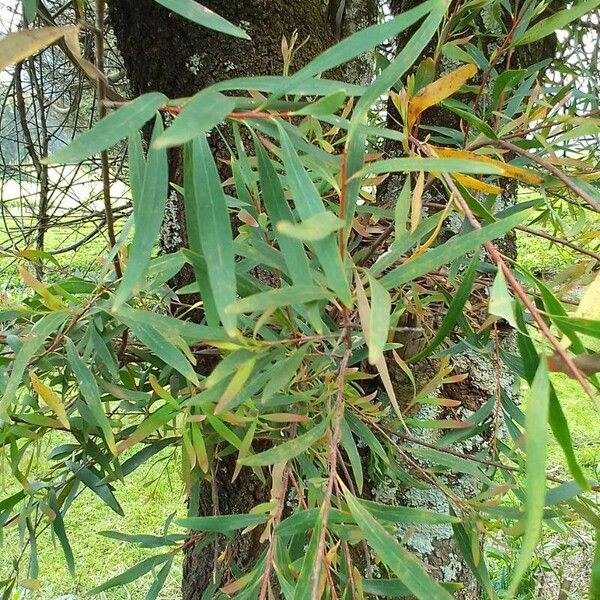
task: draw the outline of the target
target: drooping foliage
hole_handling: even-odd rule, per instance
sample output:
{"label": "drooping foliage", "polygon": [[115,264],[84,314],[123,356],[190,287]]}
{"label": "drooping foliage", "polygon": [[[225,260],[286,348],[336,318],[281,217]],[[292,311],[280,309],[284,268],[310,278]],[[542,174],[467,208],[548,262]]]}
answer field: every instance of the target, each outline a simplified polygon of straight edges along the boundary
{"label": "drooping foliage", "polygon": [[[210,549],[216,536],[260,530],[262,546],[254,564],[244,572],[222,557],[216,557],[213,597],[357,598],[412,595],[423,600],[451,598],[461,581],[437,581],[397,533],[399,525],[451,524],[460,554],[489,598],[497,598],[480,545],[487,532],[523,538],[506,597],[514,597],[539,541],[544,522],[565,523],[575,513],[597,529],[599,509],[590,492],[597,485],[582,471],[549,370],[563,371],[582,383],[595,419],[600,326],[592,250],[561,278],[543,282],[497,241],[559,220],[566,210],[586,224],[600,208],[591,138],[598,134],[596,97],[576,85],[576,75],[561,86],[548,61],[511,69],[510,56],[591,12],[599,2],[586,0],[548,15],[540,3],[429,1],[349,37],[291,75],[226,80],[183,100],[152,92],[127,102],[105,101],[111,113],[46,159],[46,165],[75,164],[126,140],[133,211],[99,270],[86,277],[70,275],[45,284],[38,276],[48,255],[21,251],[19,273],[32,292],[0,311],[0,448],[13,478],[0,498],[0,524],[21,527],[27,565],[2,582],[6,599],[21,585],[35,587],[38,574],[35,539],[52,529],[72,573],[77,567],[69,540],[69,509],[78,494],[95,494],[118,515],[120,484],[143,465],[167,454],[179,462],[184,490],[193,497],[200,481],[213,479],[220,461],[235,456],[235,478],[248,469],[271,490],[270,500],[246,514],[199,515],[194,501],[186,518],[166,522],[163,535],[108,533],[155,554],[92,591],[96,594],[153,573],[148,599],[157,597],[177,554],[187,546]],[[154,255],[169,194],[168,148],[183,147],[185,180],[176,188],[184,197],[189,247],[170,255]],[[443,388],[465,378],[452,367],[454,358],[467,351],[490,360],[496,390],[477,411],[463,412],[460,400],[445,398]],[[374,485],[387,482],[441,491],[451,507],[450,514],[383,504],[371,495]],[[14,33],[0,41],[0,67],[22,60],[76,30],[46,26]],[[330,78],[338,67],[402,34],[408,39],[393,57],[381,55],[372,84],[360,86]],[[194,1],[157,1],[204,26],[243,38],[245,33]],[[206,134],[217,127],[231,140],[231,180],[222,183]],[[548,427],[562,448],[569,468],[564,480],[545,473]],[[416,354],[404,354],[407,314],[420,317],[422,342]],[[399,173],[403,181],[389,206],[375,203],[377,187]],[[453,112],[457,128],[439,127],[424,118],[434,108]],[[453,473],[469,474],[477,484],[469,497],[452,488]],[[523,379],[529,386],[526,416],[508,388]],[[187,263],[196,280],[180,290],[169,284]],[[443,407],[444,419],[416,419],[415,406]],[[428,382],[416,381],[412,372],[426,358],[434,367]],[[477,455],[465,449],[476,435],[490,440]],[[499,345],[498,328],[513,329],[513,346]],[[398,141],[403,155],[384,156],[385,140]],[[589,287],[579,303],[564,296],[576,285]],[[397,123],[383,118],[388,97],[397,109]],[[521,201],[507,205],[506,189],[522,189]],[[40,473],[37,458],[50,447],[50,465]],[[563,230],[549,237],[580,249]],[[400,374],[409,382],[410,394],[395,384]],[[23,2],[30,23],[37,3]],[[480,19],[490,26],[485,35],[476,28]],[[151,127],[148,145],[139,132]]]}

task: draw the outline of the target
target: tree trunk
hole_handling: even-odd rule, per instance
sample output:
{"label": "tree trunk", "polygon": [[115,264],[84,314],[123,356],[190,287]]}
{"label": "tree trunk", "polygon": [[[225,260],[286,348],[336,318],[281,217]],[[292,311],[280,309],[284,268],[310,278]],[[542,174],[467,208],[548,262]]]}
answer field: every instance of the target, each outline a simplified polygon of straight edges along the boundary
{"label": "tree trunk", "polygon": [[[331,0],[327,13],[323,0],[202,0],[204,4],[247,31],[253,41],[238,40],[194,25],[171,13],[151,0],[110,0],[110,16],[130,80],[133,95],[159,90],[172,98],[189,96],[212,83],[234,77],[265,74],[276,75],[283,72],[282,37],[289,38],[297,29],[299,42],[309,39],[295,57],[294,70],[300,67],[340,37],[365,26],[377,12],[378,0]],[[186,553],[182,591],[184,600],[198,600],[221,570],[233,564],[243,570],[252,566],[260,553],[260,540],[249,535],[236,537],[228,544],[221,538],[214,547],[205,547],[195,553],[192,543]],[[216,462],[212,484],[201,481],[197,498],[191,500],[203,515],[248,512],[254,505],[270,500],[270,487],[259,482],[246,468],[234,484],[230,483],[234,460],[226,458]],[[432,415],[430,406],[426,415],[412,415],[418,418],[465,418],[496,393],[496,382],[499,378],[505,389],[510,390],[513,382],[510,374],[497,368],[491,356],[465,354],[455,359],[455,371],[469,374],[466,381],[444,387],[440,395],[461,399],[463,406],[452,415],[446,410]],[[408,545],[419,553],[434,574],[442,580],[463,581],[466,585],[461,597],[468,600],[480,597],[477,585],[468,577],[466,568],[454,546],[451,527],[436,526],[417,530],[408,537]],[[391,490],[383,488],[374,492],[378,500],[444,511],[447,505],[443,496],[422,494],[416,489]],[[173,251],[186,244],[186,230],[180,198],[173,196],[164,227],[162,243],[164,251]],[[367,84],[371,76],[368,57],[346,68],[344,78]],[[377,193],[379,201],[389,203],[396,202],[399,180],[391,176]],[[467,498],[476,492],[473,481],[465,476],[448,482]],[[176,149],[170,157],[170,179],[176,182],[181,180],[181,155]],[[214,133],[210,141],[216,158],[228,158],[229,154],[219,135]],[[448,112],[434,111],[429,113],[437,125],[456,127]],[[428,378],[435,366],[431,361],[425,361],[415,369],[417,377]],[[392,6],[396,11],[407,10],[416,0],[392,0]],[[475,453],[490,443],[490,436],[475,440],[479,447],[463,448],[467,452]],[[549,55],[547,48],[533,52],[534,61]],[[506,188],[505,201],[515,202],[514,188]],[[396,382],[402,397],[403,375],[396,372]],[[394,155],[398,149],[390,143],[386,148],[387,155]]]}
{"label": "tree trunk", "polygon": [[[289,39],[297,31],[298,46],[307,40],[294,56],[291,71],[297,70],[331,45],[336,38],[324,1],[318,0],[203,0],[203,4],[245,30],[252,37],[251,41],[236,39],[195,25],[172,13],[151,0],[110,0],[109,15],[130,82],[133,96],[152,91],[159,91],[171,98],[190,96],[212,83],[237,77],[256,75],[279,75],[283,73],[282,38]],[[189,545],[185,556],[182,589],[183,600],[198,600],[213,581],[232,565],[242,570],[251,567],[260,554],[260,542],[257,536],[238,535],[228,542],[221,535],[214,545],[195,551],[193,543]],[[244,469],[235,483],[231,482],[236,457],[229,456],[216,461],[212,484],[207,481],[200,482],[197,496],[189,500],[194,505],[199,504],[198,512],[203,515],[247,513],[256,505],[270,500],[270,486],[260,482],[249,469]],[[182,199],[173,193],[170,197],[163,226],[161,243],[163,252],[171,252],[188,245]],[[346,0],[342,11],[329,11],[341,16],[340,35],[346,35],[356,27],[365,27],[377,17],[378,0]],[[224,162],[219,163],[218,158],[229,159],[229,151],[218,132],[213,132],[210,142],[224,180],[229,176]],[[369,81],[372,61],[368,57],[353,62],[347,77]],[[170,182],[180,182],[182,177],[182,157],[180,149],[173,149],[170,155]],[[177,284],[182,285],[192,280],[194,274],[184,271],[179,275]],[[190,512],[196,514],[196,508],[192,506]]]}
{"label": "tree trunk", "polygon": [[[481,353],[470,350],[452,357],[453,373],[466,376],[462,381],[441,386],[432,394],[461,402],[460,407],[452,409],[430,405],[419,405],[409,416],[419,420],[467,419],[491,399],[495,397],[495,407],[485,421],[485,428],[477,435],[452,445],[452,449],[466,455],[480,454],[494,456],[497,439],[507,436],[502,421],[501,393],[510,401],[519,404],[519,383],[513,372],[499,360],[501,351],[515,352],[516,340],[512,329],[505,328],[501,322],[497,326],[487,351]],[[451,525],[434,525],[399,529],[399,534],[405,538],[407,546],[419,555],[437,581],[458,581],[465,587],[455,594],[459,600],[479,600],[483,592],[459,553]],[[408,486],[396,490],[383,486],[374,493],[379,501],[448,513],[451,505],[441,491],[431,488],[425,491]],[[512,65],[507,65],[505,60],[500,60],[497,70],[522,68],[554,56],[556,38],[548,37],[532,45],[521,47],[512,56]],[[458,497],[468,499],[480,492],[480,484],[473,476],[457,473],[442,479]],[[421,123],[460,131],[460,117],[438,106],[433,106],[422,116]],[[379,204],[394,206],[406,179],[400,174],[391,174],[378,189],[377,197]],[[409,402],[413,395],[413,389],[405,374],[392,359],[387,362],[399,398]],[[434,361],[427,359],[411,367],[418,385],[428,384],[441,366]],[[436,181],[423,196],[423,206],[445,206],[448,199],[443,185]],[[518,186],[514,180],[503,179],[502,193],[497,202],[504,209],[517,203]],[[494,242],[503,254],[515,259],[517,255],[516,236],[512,233]],[[409,332],[410,339],[396,340],[405,344],[402,352],[404,360],[414,355],[422,348],[423,342]],[[411,432],[415,438],[434,445],[443,434],[438,431],[414,428]],[[399,14],[419,4],[417,0],[391,0],[390,6],[393,14]],[[404,155],[404,150],[399,142],[389,141],[385,145],[386,158]],[[390,98],[387,105],[388,115],[388,127],[392,128],[402,120]],[[438,66],[438,77],[460,66],[442,57]],[[422,332],[418,319],[407,313],[405,322],[400,324]],[[408,29],[396,41],[398,48],[402,48],[414,31]],[[462,222],[450,219],[445,227],[457,234]],[[431,56],[435,48],[435,39],[424,56]],[[495,49],[491,41],[486,50],[488,57]],[[485,19],[485,8],[479,18]]]}

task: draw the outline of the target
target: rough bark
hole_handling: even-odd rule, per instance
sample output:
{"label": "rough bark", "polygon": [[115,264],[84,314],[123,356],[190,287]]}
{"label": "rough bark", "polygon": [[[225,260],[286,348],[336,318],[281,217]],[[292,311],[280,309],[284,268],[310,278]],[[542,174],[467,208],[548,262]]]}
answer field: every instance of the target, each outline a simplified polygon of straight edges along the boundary
{"label": "rough bark", "polygon": [[[292,70],[297,70],[333,43],[335,38],[328,19],[325,3],[321,0],[203,0],[203,4],[244,29],[252,37],[251,41],[240,40],[196,26],[163,8],[152,0],[110,0],[110,18],[131,84],[131,91],[134,96],[151,91],[160,91],[171,98],[186,97],[215,82],[242,76],[282,74],[284,64],[280,45],[284,36],[288,39],[297,31],[298,44],[308,40],[295,55]],[[231,566],[241,569],[249,568],[260,555],[260,541],[251,534],[227,540],[220,535],[215,547],[204,547],[197,552],[191,543],[185,555],[182,589],[183,600],[198,600],[215,577]],[[235,483],[230,483],[236,458],[230,455],[216,461],[212,483],[205,481],[199,483],[199,515],[246,513],[257,504],[270,500],[270,486],[262,484],[249,469],[244,469]],[[169,253],[186,245],[186,228],[181,199],[172,193],[168,206],[162,234],[162,250]],[[342,35],[347,35],[354,27],[368,25],[377,16],[377,0],[347,0],[342,15]],[[218,132],[213,132],[210,142],[224,179],[230,175],[220,158],[229,159],[229,151]],[[180,182],[182,174],[181,152],[174,150],[170,157],[170,181]],[[363,82],[369,79],[369,58],[353,63],[353,70]],[[189,282],[192,274],[184,272],[179,276],[179,285]],[[345,20],[346,15],[352,18],[352,25]],[[215,560],[224,552],[224,560]]]}
{"label": "rough bark", "polygon": [[[462,405],[454,410],[425,404],[409,416],[419,419],[466,419],[502,391],[512,402],[519,403],[518,383],[514,375],[497,358],[497,350],[486,354],[469,351],[451,358],[455,373],[467,375],[463,381],[443,386],[435,394],[460,401]],[[460,581],[464,587],[455,597],[461,600],[478,600],[482,593],[479,585],[462,559],[454,541],[452,528],[448,525],[413,527],[406,539],[407,546],[418,554],[434,577],[441,581]],[[424,491],[408,487],[392,490],[383,487],[376,492],[380,500],[399,505],[430,509],[439,512],[449,512],[450,505],[443,494],[435,490]],[[505,436],[501,417],[502,411],[497,397],[497,406],[485,422],[486,427],[480,434],[454,445],[454,449],[465,454],[489,453],[497,438]],[[548,37],[533,45],[520,48],[512,57],[512,63],[509,67],[503,59],[497,66],[498,70],[527,66],[554,56],[556,39]],[[454,114],[440,107],[432,107],[422,117],[422,124],[459,130],[460,119]],[[457,474],[443,479],[459,497],[467,499],[477,494],[479,490],[478,482],[472,477],[465,474]],[[390,206],[394,205],[405,181],[401,174],[392,174],[378,189],[378,202]],[[396,386],[399,400],[409,402],[413,394],[412,385],[393,361],[389,361],[390,372]],[[424,384],[430,381],[440,366],[433,361],[425,360],[413,367],[413,373],[418,383]],[[516,204],[518,188],[514,180],[502,180],[502,193],[497,202],[500,209]],[[446,205],[447,195],[442,185],[436,181],[424,196],[424,204]],[[499,324],[497,343],[503,350],[515,352],[515,341],[511,331]],[[517,251],[515,234],[510,234],[495,242],[505,255],[516,258]],[[421,350],[423,340],[399,339],[404,345],[404,359]],[[392,0],[391,9],[394,14],[399,14],[417,5],[416,0]],[[432,430],[414,429],[412,434],[417,438],[434,444],[441,434]],[[390,141],[385,146],[386,157],[401,156],[405,150],[397,143]],[[388,103],[388,126],[392,127],[401,120],[391,99]],[[442,75],[459,66],[443,58],[438,66],[438,75]],[[457,219],[448,219],[446,237],[458,232],[461,222]],[[422,323],[412,315],[407,314],[409,321],[401,324],[420,332]],[[402,48],[413,32],[408,30],[397,41],[398,48]],[[491,41],[484,50],[489,56],[495,49]],[[429,51],[424,52],[424,57],[431,56],[435,47],[433,43]],[[408,532],[401,528],[398,533],[404,537]],[[480,18],[485,19],[484,10]]]}

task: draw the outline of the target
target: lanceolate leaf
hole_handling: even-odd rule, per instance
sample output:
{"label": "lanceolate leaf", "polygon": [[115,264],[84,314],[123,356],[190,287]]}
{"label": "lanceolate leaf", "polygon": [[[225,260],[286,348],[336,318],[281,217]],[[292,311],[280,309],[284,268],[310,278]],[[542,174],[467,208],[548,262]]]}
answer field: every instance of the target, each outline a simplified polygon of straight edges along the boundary
{"label": "lanceolate leaf", "polygon": [[381,284],[377,279],[367,272],[371,297],[371,303],[369,347],[369,362],[373,365],[377,363],[383,356],[383,349],[387,341],[390,326],[391,312],[391,298],[389,293]]}
{"label": "lanceolate leaf", "polygon": [[179,519],[176,522],[182,527],[196,531],[220,533],[233,531],[265,523],[268,518],[264,515],[234,514],[232,515],[223,515],[208,517],[191,517]]}
{"label": "lanceolate leaf", "polygon": [[[272,224],[275,225],[283,221],[291,223],[295,222],[293,214],[286,200],[281,182],[273,165],[257,137],[253,134],[258,163],[259,176],[262,193],[262,198]],[[274,232],[293,283],[297,285],[308,286],[313,285],[313,279],[310,271],[308,259],[303,245],[300,240],[281,235],[275,226]],[[322,323],[316,305],[307,305],[307,312],[312,324],[319,334],[322,330]]]}
{"label": "lanceolate leaf", "polygon": [[154,116],[159,107],[167,101],[167,97],[160,93],[151,93],[139,97],[126,104],[97,123],[94,128],[83,133],[67,146],[55,152],[47,160],[48,164],[71,163],[80,162],[87,158],[111,147],[132,133],[142,128],[144,124]]}
{"label": "lanceolate leaf", "polygon": [[91,595],[96,595],[108,589],[119,586],[123,586],[138,579],[147,573],[152,569],[173,558],[171,553],[167,553],[160,555],[154,556],[147,558],[118,576],[112,578],[101,585],[93,589],[88,593]]}
{"label": "lanceolate leaf", "polygon": [[325,435],[329,422],[329,418],[325,418],[317,425],[304,434],[296,438],[273,447],[261,453],[246,457],[240,460],[240,464],[247,466],[264,466],[279,463],[290,460],[305,451],[312,446]]}
{"label": "lanceolate leaf", "polygon": [[37,15],[37,4],[38,0],[23,0],[22,4],[23,6],[23,13],[28,23],[32,23]]}
{"label": "lanceolate leaf", "polygon": [[67,355],[70,367],[77,378],[79,389],[97,425],[103,433],[107,445],[111,452],[116,455],[117,451],[114,436],[110,422],[104,410],[98,386],[95,377],[81,358],[73,342],[68,338],[66,338]]}
{"label": "lanceolate leaf", "polygon": [[54,512],[54,518],[52,521],[52,528],[58,539],[65,557],[69,571],[72,577],[75,577],[75,561],[71,546],[68,539],[64,524],[63,515],[57,503],[55,494],[51,493],[49,500],[49,506]]}
{"label": "lanceolate leaf", "polygon": [[219,175],[207,140],[202,136],[187,145],[185,151],[190,157],[185,175],[186,179],[186,190],[185,207],[190,249],[205,256],[209,282],[216,309],[227,332],[231,334],[235,331],[237,320],[234,313],[226,313],[224,309],[236,299],[236,280],[232,233],[225,196],[222,189]]}
{"label": "lanceolate leaf", "polygon": [[192,98],[184,107],[183,111],[175,119],[165,132],[153,142],[153,148],[166,148],[183,144],[199,136],[207,133],[224,120],[227,115],[235,108],[235,100],[218,92],[209,92],[203,91]]}
{"label": "lanceolate leaf", "polygon": [[432,353],[447,337],[458,320],[470,296],[477,272],[477,267],[479,263],[479,256],[474,256],[452,301],[443,319],[435,336],[424,349],[414,356],[410,358],[408,362],[415,363],[421,360]]}
{"label": "lanceolate leaf", "polygon": [[108,506],[116,513],[121,516],[125,515],[122,509],[109,486],[100,482],[100,478],[92,470],[67,460],[67,465],[74,475],[80,481],[93,492]]}
{"label": "lanceolate leaf", "polygon": [[231,314],[239,314],[247,312],[264,311],[288,305],[307,303],[328,298],[330,295],[325,289],[312,285],[314,286],[290,286],[256,294],[236,301],[226,307],[226,313]]}
{"label": "lanceolate leaf", "polygon": [[222,33],[247,40],[251,39],[248,34],[219,15],[194,0],[154,0],[166,8],[197,24]]}
{"label": "lanceolate leaf", "polygon": [[282,83],[281,87],[274,91],[272,99],[276,99],[289,92],[292,87],[311,79],[318,74],[323,73],[352,60],[366,51],[370,50],[386,40],[394,38],[397,34],[411,26],[428,13],[435,5],[435,1],[429,1],[420,4],[412,10],[407,11],[387,22],[369,27],[355,33],[351,36],[343,40],[320,55],[286,81]]}
{"label": "lanceolate leaf", "polygon": [[346,488],[344,492],[348,507],[371,548],[376,552],[379,557],[394,573],[403,584],[420,600],[451,600],[452,596],[429,576],[424,566],[415,556],[404,549],[360,503]]}
{"label": "lanceolate leaf", "polygon": [[523,576],[528,568],[541,534],[546,492],[546,478],[545,467],[547,451],[547,426],[548,420],[550,387],[546,359],[542,358],[539,363],[538,368],[529,393],[526,417],[526,438],[525,447],[527,459],[526,466],[525,503],[524,526],[525,530],[520,555],[512,573],[512,578],[509,590],[509,595],[514,595]]}
{"label": "lanceolate leaf", "polygon": [[447,242],[428,251],[417,259],[407,262],[385,276],[381,280],[382,285],[388,289],[401,285],[454,260],[476,249],[487,242],[502,236],[522,222],[529,215],[529,211],[521,211],[478,230],[473,230],[466,234],[453,237]]}
{"label": "lanceolate leaf", "polygon": [[[148,154],[140,196],[134,199],[135,205],[135,232],[124,277],[116,292],[114,301],[113,310],[117,310],[128,299],[131,294],[137,294],[143,286],[145,274],[152,255],[152,251],[157,241],[164,216],[168,190],[168,164],[166,150],[151,148]],[[157,139],[163,131],[161,118],[157,117],[155,123],[153,139]]]}
{"label": "lanceolate leaf", "polygon": [[[279,132],[287,177],[294,199],[297,210],[301,219],[306,220],[325,211],[324,206],[321,198],[310,177],[306,171],[287,134],[283,128],[279,126]],[[351,306],[351,298],[348,281],[340,255],[340,250],[333,234],[328,237],[319,241],[313,242],[313,246],[325,273],[328,285],[337,293],[344,304]]]}
{"label": "lanceolate leaf", "polygon": [[563,28],[570,23],[596,8],[600,4],[600,0],[583,0],[585,1],[576,2],[571,6],[555,13],[551,16],[541,20],[534,25],[519,38],[514,45],[519,45],[530,44],[549,35],[553,34],[558,30]]}

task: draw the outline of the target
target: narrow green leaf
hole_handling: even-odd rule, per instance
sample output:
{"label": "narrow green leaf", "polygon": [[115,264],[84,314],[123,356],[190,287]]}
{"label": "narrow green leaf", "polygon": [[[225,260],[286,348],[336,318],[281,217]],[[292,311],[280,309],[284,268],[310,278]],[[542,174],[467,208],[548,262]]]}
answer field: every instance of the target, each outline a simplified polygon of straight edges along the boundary
{"label": "narrow green leaf", "polygon": [[361,504],[348,490],[344,488],[344,494],[350,510],[355,520],[365,537],[369,545],[407,588],[420,600],[451,600],[452,596],[442,587],[430,577],[422,563],[412,554],[405,550]]}
{"label": "narrow green leaf", "polygon": [[235,109],[235,100],[218,92],[202,91],[191,98],[185,105],[182,111],[160,137],[155,140],[152,144],[154,148],[167,148],[181,145],[199,136],[206,134],[223,121],[229,113]]}
{"label": "narrow green leaf", "polygon": [[308,303],[314,301],[327,299],[329,295],[326,289],[315,286],[306,286],[294,285],[287,287],[281,288],[259,293],[248,297],[237,300],[226,307],[224,311],[228,314],[250,313],[257,311],[266,311],[288,305]]}
{"label": "narrow green leaf", "polygon": [[491,600],[497,600],[498,597],[489,575],[485,561],[480,558],[477,562],[473,555],[472,542],[465,527],[459,522],[452,524],[455,540],[458,547],[465,562],[473,574],[482,586]]}
{"label": "narrow green leaf", "polygon": [[425,2],[411,11],[407,11],[398,17],[409,22],[415,22],[429,12],[429,14],[417,31],[413,34],[393,61],[383,71],[365,93],[358,102],[352,117],[353,127],[349,134],[351,138],[360,124],[364,121],[368,111],[378,100],[380,96],[390,90],[422,54],[423,51],[436,33],[446,13],[448,6],[447,0],[434,0],[430,2]]}
{"label": "narrow green leaf", "polygon": [[596,542],[593,562],[591,571],[590,592],[590,600],[597,600],[600,596],[600,530],[596,530],[595,534],[596,538]]}
{"label": "narrow green leaf", "polygon": [[518,39],[516,40],[515,45],[519,45],[530,44],[549,35],[553,34],[558,30],[563,28],[574,20],[578,19],[594,9],[600,4],[600,0],[583,0],[585,1],[575,3],[569,7],[555,13],[549,17],[543,19],[535,24]]}
{"label": "narrow green leaf", "polygon": [[346,237],[350,235],[351,227],[355,212],[361,187],[361,179],[357,174],[361,169],[364,162],[364,149],[366,141],[366,136],[362,130],[367,120],[367,115],[372,106],[378,102],[381,96],[393,88],[408,69],[416,62],[435,34],[447,10],[448,0],[433,0],[418,5],[413,9],[399,15],[396,19],[401,19],[402,24],[409,27],[428,13],[427,18],[415,33],[411,35],[409,40],[391,63],[383,71],[365,92],[358,102],[353,112],[350,126],[348,130],[347,153],[347,171],[350,178],[347,188],[346,201]]}
{"label": "narrow green leaf", "polygon": [[138,211],[143,201],[143,189],[144,177],[146,170],[146,160],[144,156],[141,132],[137,129],[128,137],[128,157],[129,177],[134,215],[134,222],[140,222]]}
{"label": "narrow green leaf", "polygon": [[[293,195],[296,208],[301,219],[306,220],[325,211],[323,202],[312,180],[306,171],[288,135],[282,126],[278,124],[282,151],[289,185]],[[340,251],[336,239],[332,235],[324,239],[313,243],[313,247],[325,273],[328,284],[339,296],[342,302],[348,306],[352,305],[352,300],[348,281],[340,255]]]}
{"label": "narrow green leaf", "polygon": [[[553,433],[565,456],[569,470],[582,489],[589,489],[589,485],[577,459],[568,422],[565,416],[553,385],[550,384],[550,393],[549,422]],[[517,313],[517,320],[520,326],[518,334],[518,345],[525,372],[525,377],[531,386],[539,364],[538,353],[530,337],[525,335],[526,327],[522,308]]]}
{"label": "narrow green leaf", "polygon": [[518,329],[514,308],[514,301],[509,291],[503,271],[499,267],[491,289],[489,303],[489,314],[504,318],[513,328]]}
{"label": "narrow green leaf", "polygon": [[530,562],[541,535],[546,493],[546,478],[545,467],[547,451],[547,432],[550,386],[546,359],[542,358],[539,363],[538,368],[529,393],[526,415],[525,446],[525,452],[527,457],[526,466],[524,533],[520,554],[512,573],[512,578],[509,588],[509,595],[513,596],[516,592],[522,578],[529,567]]}
{"label": "narrow green leaf", "polygon": [[308,343],[301,347],[293,350],[289,357],[284,360],[277,362],[275,368],[270,371],[268,381],[264,388],[261,398],[261,403],[267,403],[269,399],[288,385],[295,376],[310,346]]}
{"label": "narrow green leaf", "polygon": [[458,517],[447,514],[439,513],[424,509],[401,506],[392,506],[361,499],[359,501],[369,512],[375,519],[393,523],[412,523],[426,525],[457,523],[461,521]]}
{"label": "narrow green leaf", "polygon": [[98,122],[92,129],[83,133],[67,146],[60,149],[46,159],[48,164],[71,163],[80,162],[111,147],[132,133],[142,128],[144,124],[152,118],[156,112],[168,99],[162,93],[150,93],[139,97],[124,105],[117,110]]}
{"label": "narrow green leaf", "polygon": [[369,350],[369,362],[373,365],[382,359],[384,347],[387,341],[390,326],[391,314],[391,298],[389,292],[382,286],[380,282],[367,271],[370,289],[371,299],[371,304],[369,334],[368,346]]}
{"label": "narrow green leaf", "polygon": [[339,230],[344,226],[344,222],[329,211],[324,211],[309,218],[299,223],[295,223],[285,220],[276,223],[277,231],[287,237],[302,241],[313,242],[323,240],[332,233]]}
{"label": "narrow green leaf", "polygon": [[118,515],[124,516],[124,512],[118,502],[109,486],[100,482],[100,479],[92,470],[75,463],[68,461],[66,463],[78,480],[80,481],[94,493],[108,506]]}
{"label": "narrow green leaf", "polygon": [[345,90],[341,90],[332,93],[324,97],[313,103],[308,104],[307,106],[297,111],[295,111],[297,115],[309,115],[313,116],[330,115],[336,113],[344,103],[348,95]]}
{"label": "narrow green leaf", "polygon": [[313,583],[313,574],[316,570],[320,578],[320,573],[322,557],[318,557],[318,547],[323,525],[322,512],[322,507],[317,516],[310,542],[306,551],[296,586],[294,592],[293,600],[303,600],[316,597],[312,595]]}
{"label": "narrow green leaf", "polygon": [[219,15],[194,0],[154,0],[166,8],[195,23],[204,27],[246,40],[250,40],[248,34]]}
{"label": "narrow green leaf", "polygon": [[172,560],[172,552],[160,555],[154,556],[145,559],[116,577],[114,577],[89,592],[90,595],[96,595],[108,589],[119,586],[120,587],[137,580],[157,566],[169,560]]}
{"label": "narrow green leaf", "polygon": [[177,409],[170,404],[167,404],[156,410],[145,419],[140,424],[126,439],[119,443],[117,452],[121,453],[134,446],[138,443],[144,440],[175,417],[177,413]]}
{"label": "narrow green leaf", "polygon": [[231,335],[236,330],[237,320],[234,313],[227,313],[224,309],[236,299],[236,280],[232,233],[228,210],[218,171],[208,141],[202,136],[187,145],[185,150],[192,162],[192,169],[186,170],[186,190],[185,207],[190,249],[210,259],[206,261],[208,277],[216,309],[227,332]]}
{"label": "narrow green leaf", "polygon": [[381,160],[370,163],[357,173],[353,177],[364,177],[368,175],[374,175],[398,172],[402,173],[419,172],[439,173],[441,172],[478,174],[501,175],[502,173],[501,169],[493,165],[487,163],[474,160],[445,158],[410,158],[398,158]]}
{"label": "narrow green leaf", "polygon": [[213,533],[221,533],[234,531],[261,524],[266,523],[268,516],[263,514],[233,514],[229,515],[224,515],[204,517],[192,517],[177,519],[176,523],[182,527],[195,531],[199,531]]}
{"label": "narrow green leaf", "polygon": [[34,20],[37,14],[38,4],[38,0],[22,0],[23,14],[27,22],[31,24]]}
{"label": "narrow green leaf", "polygon": [[349,426],[345,418],[341,422],[341,443],[348,457],[355,481],[358,492],[362,494],[364,479],[361,458]]}
{"label": "narrow green leaf", "polygon": [[253,467],[264,466],[291,460],[312,446],[325,435],[330,419],[327,417],[314,427],[304,434],[293,439],[273,447],[261,453],[243,458],[239,462],[244,465]]}
{"label": "narrow green leaf", "polygon": [[15,400],[17,390],[22,383],[24,373],[29,363],[43,345],[48,336],[56,332],[68,317],[68,313],[54,312],[44,316],[43,318],[36,322],[27,336],[26,340],[16,354],[13,364],[11,373],[2,398],[0,402],[0,419],[5,419],[8,407]]}
{"label": "narrow green leaf", "polygon": [[172,344],[166,336],[156,328],[146,324],[137,323],[127,319],[120,319],[129,326],[135,336],[157,356],[168,365],[175,369],[195,385],[199,385],[198,378],[188,359],[179,348]]}
{"label": "narrow green leaf", "polygon": [[[151,148],[148,154],[141,192],[139,198],[134,199],[136,209],[134,213],[135,225],[135,231],[124,276],[115,294],[113,306],[113,312],[129,299],[130,295],[139,293],[144,284],[144,277],[151,259],[152,251],[159,235],[166,205],[168,189],[168,162],[166,150]],[[162,120],[157,116],[154,128],[153,139],[157,139],[163,131]]]}
{"label": "narrow green leaf", "polygon": [[58,539],[62,549],[71,577],[75,578],[75,562],[72,550],[66,532],[64,524],[63,516],[56,500],[56,496],[53,491],[49,496],[49,506],[54,513],[54,518],[52,521],[52,528]]}
{"label": "narrow green leaf", "polygon": [[95,425],[99,427],[104,436],[107,446],[113,455],[116,455],[116,446],[111,424],[104,410],[99,389],[95,377],[81,358],[74,344],[69,338],[65,338],[66,342],[67,356],[70,367],[76,377],[79,390],[86,403],[95,421]]}
{"label": "narrow green leaf", "polygon": [[169,573],[173,565],[174,557],[173,557],[165,563],[157,575],[151,586],[148,591],[145,600],[156,600],[164,586]]}
{"label": "narrow green leaf", "polygon": [[497,221],[478,230],[473,230],[463,235],[456,236],[441,245],[429,250],[416,259],[407,262],[386,275],[381,280],[382,285],[387,289],[396,287],[434,270],[454,260],[471,252],[487,242],[504,235],[524,220],[531,214],[529,210],[516,213]]}
{"label": "narrow green leaf", "polygon": [[420,4],[416,7],[386,22],[363,29],[344,39],[321,54],[295,74],[283,81],[280,87],[274,90],[271,101],[278,99],[283,95],[289,93],[291,89],[311,79],[316,75],[333,69],[340,65],[350,61],[387,40],[392,39],[399,33],[410,27],[430,11],[435,2],[429,1]]}
{"label": "narrow green leaf", "polygon": [[414,356],[410,358],[408,362],[412,363],[416,363],[428,356],[442,343],[446,340],[462,313],[466,303],[470,296],[477,272],[477,268],[479,263],[479,258],[476,254],[472,259],[470,264],[457,291],[452,300],[435,336],[424,349]]}
{"label": "narrow green leaf", "polygon": [[[271,222],[274,225],[282,221],[295,222],[293,214],[285,197],[281,182],[270,159],[255,134],[252,132],[258,163],[259,176],[263,201]],[[276,239],[281,251],[293,283],[296,285],[309,286],[313,285],[313,278],[310,271],[309,262],[302,242],[280,234],[275,230]],[[316,305],[307,305],[307,312],[311,323],[319,334],[323,329],[323,325]]]}

